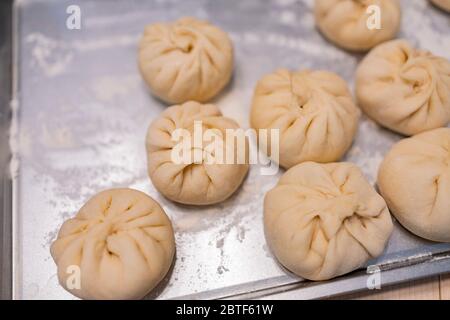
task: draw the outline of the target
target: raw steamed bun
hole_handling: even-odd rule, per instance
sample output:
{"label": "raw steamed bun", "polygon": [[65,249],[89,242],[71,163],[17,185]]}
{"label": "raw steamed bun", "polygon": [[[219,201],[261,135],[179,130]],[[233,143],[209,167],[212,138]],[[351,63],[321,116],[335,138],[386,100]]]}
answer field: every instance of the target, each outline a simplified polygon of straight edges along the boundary
{"label": "raw steamed bun", "polygon": [[[248,144],[241,154],[245,155],[244,163],[240,164],[235,160],[233,164],[215,163],[207,163],[204,157],[200,163],[194,163],[193,156],[188,162],[179,164],[173,161],[172,151],[179,141],[172,141],[172,134],[177,129],[187,129],[191,134],[191,144],[194,148],[194,121],[202,121],[203,130],[210,129],[216,130],[218,139],[224,143],[224,154],[231,152],[238,156],[238,144],[231,150],[225,134],[226,129],[239,129],[239,125],[233,120],[222,116],[221,112],[215,105],[209,104],[204,105],[192,101],[181,105],[176,105],[168,108],[150,125],[146,141],[148,160],[148,169],[149,175],[156,189],[169,199],[178,203],[197,205],[206,205],[220,202],[231,196],[242,183],[248,170]],[[203,149],[210,143],[205,142],[202,147]],[[200,151],[206,152],[205,148]],[[249,143],[246,138],[245,143]]]}
{"label": "raw steamed bun", "polygon": [[417,50],[404,40],[397,40],[382,44],[371,51],[359,65],[356,76],[356,93],[359,105],[367,115],[380,124],[394,131],[407,135],[413,135],[428,130],[444,126],[450,121],[450,62],[443,58],[435,56],[427,51]]}
{"label": "raw steamed bun", "polygon": [[450,242],[450,128],[441,128],[419,134],[411,138],[405,139],[396,144],[386,156],[379,170],[378,186],[390,209],[400,223],[412,232],[419,236],[433,241]]}
{"label": "raw steamed bun", "polygon": [[169,103],[181,103],[191,100],[202,102],[209,100],[224,88],[229,81],[233,70],[233,47],[228,35],[223,31],[207,22],[193,18],[183,18],[171,23],[158,23],[147,26],[139,46],[138,63],[141,74],[154,95]]}
{"label": "raw steamed bun", "polygon": [[[51,254],[57,265],[59,282],[64,288],[77,297],[85,299],[138,299],[143,297],[161,281],[170,268],[174,255],[175,247],[174,236],[170,220],[158,203],[144,193],[130,189],[112,189],[98,193],[83,206],[75,217],[64,222],[55,241],[51,244]],[[81,278],[80,288],[71,288],[73,275],[70,266],[79,266]]]}
{"label": "raw steamed bun", "polygon": [[450,0],[431,0],[432,3],[446,11],[450,12]]}
{"label": "raw steamed bun", "polygon": [[367,261],[380,255],[383,251],[393,229],[391,216],[384,200],[367,181],[360,170],[355,165],[348,163],[338,163],[322,164],[307,162],[289,169],[281,178],[276,187],[266,194],[264,204],[264,224],[267,241],[276,257],[287,269],[304,278],[312,280],[326,280],[349,272],[365,265]]}
{"label": "raw steamed bun", "polygon": [[[353,102],[351,94],[345,81],[336,74],[325,71],[313,71],[309,70],[294,72],[284,69],[280,69],[274,73],[264,76],[257,84],[253,98],[250,118],[251,126],[257,130],[264,129],[279,129],[280,139],[279,144],[280,151],[279,162],[282,167],[289,168],[304,161],[331,162],[339,160],[351,145],[357,129],[360,112]],[[266,141],[261,140],[259,145],[264,145]],[[270,143],[266,150],[271,150]]]}
{"label": "raw steamed bun", "polygon": [[[358,51],[364,51],[368,50],[382,42],[393,39],[399,30],[401,19],[401,10],[398,0],[315,0],[315,15],[316,23],[321,32],[330,40],[339,46],[349,50]],[[368,19],[372,16],[373,12],[367,13],[368,8],[372,5],[379,5],[381,16],[381,29],[369,29],[367,25]]]}

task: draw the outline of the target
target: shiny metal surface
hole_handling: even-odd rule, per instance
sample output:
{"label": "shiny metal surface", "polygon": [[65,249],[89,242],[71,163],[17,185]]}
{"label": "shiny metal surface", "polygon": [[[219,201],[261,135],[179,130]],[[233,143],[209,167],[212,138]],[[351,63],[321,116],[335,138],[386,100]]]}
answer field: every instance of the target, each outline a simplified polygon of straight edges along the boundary
{"label": "shiny metal surface", "polygon": [[[175,205],[156,192],[147,176],[144,140],[148,125],[166,106],[149,95],[138,73],[136,59],[137,42],[145,24],[191,15],[210,20],[231,34],[235,47],[236,65],[233,81],[215,101],[225,115],[232,117],[247,129],[249,107],[254,85],[262,75],[279,67],[327,69],[338,73],[352,84],[354,70],[362,56],[345,52],[328,43],[315,29],[311,10],[313,1],[279,0],[275,1],[179,0],[126,1],[23,0],[17,2],[19,51],[19,74],[18,101],[13,113],[19,131],[12,139],[14,157],[12,165],[15,195],[14,226],[14,299],[70,299],[74,298],[58,285],[55,266],[49,252],[49,246],[62,222],[73,215],[90,196],[106,188],[126,186],[144,191],[161,203],[173,222],[176,234],[177,252],[173,269],[160,286],[147,298],[208,298],[251,297],[316,298],[364,289],[367,276],[364,270],[333,281],[322,283],[303,282],[279,266],[266,246],[262,226],[262,204],[264,193],[276,183],[281,173],[276,176],[260,176],[258,166],[253,166],[241,189],[230,200],[218,205],[201,208]],[[445,252],[450,250],[450,244],[435,244],[416,238],[397,224],[384,256],[370,263],[380,264],[382,272],[382,285],[450,271],[450,263]],[[450,58],[449,16],[428,4],[426,0],[403,0],[404,15],[401,36],[440,55]],[[378,166],[384,154],[400,137],[381,128],[365,118],[361,121],[358,135],[346,159],[359,165],[370,180],[374,182]],[[73,3],[80,6],[82,17],[81,31],[66,29],[66,8]]]}

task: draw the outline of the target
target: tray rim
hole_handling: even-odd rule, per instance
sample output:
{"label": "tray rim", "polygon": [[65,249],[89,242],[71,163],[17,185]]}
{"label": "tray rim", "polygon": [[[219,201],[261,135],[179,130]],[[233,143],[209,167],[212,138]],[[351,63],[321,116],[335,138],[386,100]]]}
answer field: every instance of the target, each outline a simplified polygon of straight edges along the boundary
{"label": "tray rim", "polygon": [[0,62],[0,69],[2,73],[0,76],[0,88],[2,97],[0,103],[0,128],[1,132],[0,145],[1,154],[0,165],[1,174],[0,179],[0,259],[0,300],[6,300],[12,298],[12,208],[12,182],[9,168],[11,155],[9,141],[9,135],[11,123],[11,116],[10,103],[14,89],[13,86],[13,23],[13,0],[8,0],[0,4],[1,8],[0,13],[2,24],[0,31],[4,40],[3,44],[0,50],[1,57]]}
{"label": "tray rim", "polygon": [[[382,285],[386,287],[414,280],[450,273],[450,243],[437,243],[429,247],[431,253],[411,259],[410,258],[393,260],[389,262],[390,266],[386,269],[386,264],[374,264],[367,268],[363,268],[334,279],[319,282],[305,281],[287,273],[282,276],[251,282],[175,297],[169,300],[190,299],[194,300],[209,299],[284,299],[288,300],[321,299],[336,297],[352,293],[370,291],[366,285],[366,278],[371,274],[367,271],[374,266],[380,268],[384,279]],[[9,258],[11,262],[10,283],[10,292],[1,291],[0,298],[22,299],[19,288],[21,279],[20,272],[20,255],[18,250],[20,246],[19,221],[19,209],[20,205],[19,196],[20,154],[16,151],[12,150],[9,144],[11,161],[16,161],[18,168],[16,174],[11,174],[9,169],[5,175],[9,181],[9,199],[2,198],[3,194],[8,194],[4,186],[0,184],[0,202],[4,214],[11,214],[11,250]],[[22,0],[10,0],[12,4],[12,39],[11,100],[9,105],[11,116],[11,127],[18,119],[18,108],[20,104],[20,21]],[[5,252],[0,252],[3,258]],[[3,268],[1,275],[5,276]],[[10,137],[10,139],[17,139],[17,137]],[[408,276],[408,272],[415,276]],[[9,207],[11,211],[7,213]]]}
{"label": "tray rim", "polygon": [[[448,273],[450,269],[450,249],[446,243],[429,246],[430,254],[414,255],[401,259],[395,259],[382,263],[370,265],[339,277],[325,281],[307,281],[300,279],[294,275],[287,274],[283,276],[207,291],[173,298],[173,300],[196,299],[285,299],[289,300],[294,299],[322,299],[331,298],[353,293],[378,290],[374,289],[369,289],[367,285],[370,276],[374,274],[373,270],[379,270],[382,281],[380,289],[413,280],[417,280]],[[414,272],[414,277],[407,276]],[[271,286],[272,281],[275,285]]]}

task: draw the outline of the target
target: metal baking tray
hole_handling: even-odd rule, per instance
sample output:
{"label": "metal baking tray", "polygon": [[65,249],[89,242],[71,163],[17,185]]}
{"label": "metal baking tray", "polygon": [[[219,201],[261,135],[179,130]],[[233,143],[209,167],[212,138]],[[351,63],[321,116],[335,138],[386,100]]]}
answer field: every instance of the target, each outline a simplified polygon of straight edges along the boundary
{"label": "metal baking tray", "polygon": [[[282,172],[275,176],[260,176],[258,166],[253,166],[242,187],[228,200],[220,204],[201,208],[177,205],[163,198],[153,187],[147,175],[144,142],[147,126],[166,106],[149,94],[137,70],[137,43],[145,25],[157,21],[171,20],[188,15],[210,20],[228,32],[235,44],[236,66],[232,82],[214,101],[226,116],[231,116],[247,129],[249,108],[253,87],[261,76],[279,67],[324,69],[336,72],[353,85],[354,70],[363,55],[348,53],[330,44],[315,29],[312,11],[313,1],[278,0],[274,1],[186,0],[121,1],[114,0],[22,0],[14,3],[14,78],[10,140],[11,152],[13,243],[12,248],[12,294],[14,299],[73,299],[58,283],[55,264],[50,256],[49,247],[63,221],[73,215],[90,196],[106,188],[125,186],[142,190],[160,202],[172,220],[176,234],[177,252],[173,267],[162,283],[147,297],[163,299],[176,298],[208,299],[217,298],[323,298],[365,289],[373,270],[381,270],[381,287],[409,280],[450,272],[450,244],[439,244],[426,241],[411,234],[397,224],[384,254],[367,265],[372,265],[331,281],[311,282],[302,280],[281,267],[268,249],[264,238],[262,222],[262,205],[265,192],[275,185]],[[400,36],[439,55],[450,58],[450,36],[449,15],[430,5],[427,0],[404,0],[403,5],[403,22]],[[401,137],[380,127],[363,116],[354,145],[344,159],[358,164],[373,184],[384,153]],[[71,30],[66,27],[68,5],[78,5],[81,10],[81,30]]]}

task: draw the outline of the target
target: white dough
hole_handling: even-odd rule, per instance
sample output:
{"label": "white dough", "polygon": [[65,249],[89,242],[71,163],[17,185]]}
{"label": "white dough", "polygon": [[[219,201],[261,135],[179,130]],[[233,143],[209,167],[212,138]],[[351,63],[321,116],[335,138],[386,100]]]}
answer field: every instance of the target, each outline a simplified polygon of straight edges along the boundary
{"label": "white dough", "polygon": [[276,187],[266,194],[264,204],[264,224],[267,242],[277,258],[287,269],[304,278],[312,280],[326,280],[349,272],[363,266],[367,261],[382,254],[393,228],[391,216],[384,200],[367,181],[358,167],[350,163],[338,163],[322,164],[306,162],[289,169],[281,178]]}
{"label": "white dough", "polygon": [[[174,256],[175,248],[174,236],[170,220],[158,203],[144,193],[130,189],[112,189],[98,193],[83,206],[75,217],[64,222],[55,241],[51,244],[51,254],[57,265],[59,282],[67,290],[77,297],[84,299],[141,299],[159,283],[169,270]],[[79,274],[80,276],[79,288],[75,277]]]}
{"label": "white dough", "polygon": [[446,126],[450,119],[450,62],[444,58],[438,57],[427,51],[415,49],[406,40],[396,40],[380,45],[371,51],[359,65],[356,75],[356,94],[359,105],[369,117],[386,127],[392,130],[405,135],[412,135],[435,128]]}
{"label": "white dough", "polygon": [[431,0],[431,2],[435,4],[435,5],[448,12],[450,12],[450,0]]}
{"label": "white dough", "polygon": [[[345,49],[355,51],[366,51],[380,43],[394,38],[400,28],[401,16],[401,12],[400,5],[398,0],[315,0],[315,15],[316,23],[321,32],[332,42]],[[371,25],[374,15],[379,13],[371,10],[375,6],[379,7],[380,19],[380,26]]]}
{"label": "white dough", "polygon": [[[360,111],[354,103],[346,82],[336,74],[325,71],[316,71],[306,70],[293,72],[285,69],[281,69],[263,77],[258,83],[254,92],[250,117],[251,126],[256,130],[267,129],[279,130],[279,164],[286,169],[305,161],[328,162],[339,161],[351,145],[357,129]],[[273,142],[261,140],[259,145],[263,146],[269,144],[266,150],[271,151]]]}
{"label": "white dough", "polygon": [[[148,173],[156,189],[166,197],[173,201],[185,204],[198,205],[206,205],[220,202],[228,198],[236,191],[243,181],[248,171],[248,140],[244,139],[245,145],[244,150],[240,150],[244,161],[240,162],[236,159],[231,163],[224,161],[220,164],[220,157],[213,163],[208,163],[205,154],[207,146],[218,141],[223,141],[224,155],[232,151],[237,158],[239,145],[237,142],[232,146],[227,139],[226,133],[227,129],[235,130],[239,129],[239,125],[232,119],[224,117],[216,106],[211,104],[202,104],[191,101],[182,105],[178,105],[167,108],[150,126],[147,135]],[[192,156],[186,162],[178,163],[173,158],[174,148],[185,140],[173,140],[173,132],[178,129],[187,130],[190,134],[190,146]],[[215,131],[217,139],[208,143],[202,139],[199,151],[203,155],[199,162],[194,160],[195,121],[201,121],[201,126],[204,134],[208,128]]]}
{"label": "white dough", "polygon": [[400,223],[412,232],[421,237],[431,240],[443,242],[450,242],[450,128],[439,128],[405,139],[394,145],[385,158],[379,170],[378,181],[378,186],[390,209]]}
{"label": "white dough", "polygon": [[183,103],[190,100],[204,102],[210,99],[220,92],[229,81],[233,70],[233,49],[231,41],[225,32],[205,21],[187,17],[178,20],[172,23],[158,23],[147,26],[139,46],[138,62],[141,74],[154,95],[169,103]]}

